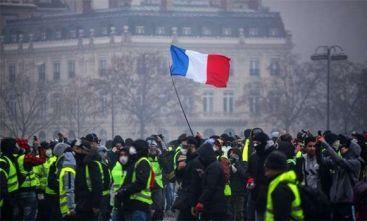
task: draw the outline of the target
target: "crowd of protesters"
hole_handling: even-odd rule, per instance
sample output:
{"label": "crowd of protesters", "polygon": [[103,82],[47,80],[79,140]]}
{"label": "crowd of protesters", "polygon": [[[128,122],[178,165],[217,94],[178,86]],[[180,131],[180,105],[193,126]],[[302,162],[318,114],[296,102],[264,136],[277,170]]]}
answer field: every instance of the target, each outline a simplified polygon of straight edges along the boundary
{"label": "crowd of protesters", "polygon": [[233,220],[237,221],[254,220],[258,221],[285,220],[367,220],[367,142],[367,133],[335,134],[330,131],[320,132],[316,134],[303,130],[294,137],[287,133],[272,132],[270,138],[260,127],[244,130],[243,137],[227,134],[205,138],[198,132],[194,137],[183,134],[171,142],[165,142],[163,135],[152,135],[148,138],[135,140],[118,136],[102,145],[97,135],[92,133],[78,139],[70,141],[60,133],[57,139],[48,142],[39,140],[35,136],[32,143],[24,139],[6,138],[1,139],[0,178],[0,220],[89,220],[158,221],[167,218],[179,220]]}

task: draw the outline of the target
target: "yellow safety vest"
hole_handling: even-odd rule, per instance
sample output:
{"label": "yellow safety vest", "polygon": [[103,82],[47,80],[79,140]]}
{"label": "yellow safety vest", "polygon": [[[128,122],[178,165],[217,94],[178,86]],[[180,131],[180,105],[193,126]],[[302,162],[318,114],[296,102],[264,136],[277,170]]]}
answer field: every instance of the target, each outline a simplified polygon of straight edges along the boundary
{"label": "yellow safety vest", "polygon": [[[4,173],[6,179],[8,179],[8,175],[7,175],[6,171],[1,168],[0,169],[0,173]],[[3,199],[0,199],[0,209],[3,205],[3,201],[4,203]],[[0,160],[0,161],[4,161],[5,163],[5,160],[1,159]],[[0,190],[3,191],[5,190]]]}
{"label": "yellow safety vest", "polygon": [[158,161],[156,157],[155,159],[149,158],[150,161],[153,168],[153,171],[155,175],[155,181],[157,185],[161,188],[163,188],[163,184],[162,169],[160,166]]}
{"label": "yellow safety vest", "polygon": [[70,173],[75,177],[76,172],[74,168],[70,167],[63,167],[60,172],[59,177],[59,201],[60,211],[62,215],[63,216],[67,215],[70,211],[70,209],[67,203],[68,203],[68,200],[66,190],[63,182],[65,174]]}
{"label": "yellow safety vest", "polygon": [[[89,168],[87,164],[86,166],[86,181],[89,191],[92,191],[92,187],[91,182]],[[102,180],[102,186],[104,186],[105,179],[103,169],[102,163],[98,161],[92,161],[95,162],[98,166],[99,170],[101,174]],[[102,195],[104,196],[108,196],[110,194],[110,190],[109,188],[107,189],[103,189]]]}
{"label": "yellow safety vest", "polygon": [[268,188],[267,197],[266,211],[265,216],[265,221],[273,221],[274,219],[273,205],[273,201],[271,196],[276,187],[281,183],[286,183],[291,190],[294,195],[295,198],[291,204],[292,209],[291,212],[290,217],[291,215],[292,220],[303,221],[304,217],[303,211],[301,207],[301,199],[299,190],[296,183],[296,176],[295,171],[291,170],[281,174],[271,181]]}
{"label": "yellow safety vest", "polygon": [[151,164],[149,160],[145,157],[142,157],[135,163],[132,178],[132,183],[135,183],[136,181],[136,169],[140,162],[145,161],[149,164],[150,168],[149,178],[148,179],[147,183],[146,188],[141,191],[137,193],[132,194],[130,197],[131,200],[136,200],[145,203],[149,205],[153,204],[152,198],[151,195],[150,185],[152,177],[152,173],[151,173],[153,169]]}
{"label": "yellow safety vest", "polygon": [[25,154],[18,156],[17,160],[21,176],[23,176],[24,181],[21,183],[19,188],[29,188],[36,187],[38,182],[37,181],[36,177],[32,169],[30,170],[26,170],[24,166],[24,160]]}
{"label": "yellow safety vest", "polygon": [[48,158],[44,164],[33,167],[33,171],[35,174],[39,188],[39,189],[44,190],[46,189],[47,185],[48,175],[51,164],[57,160],[57,157],[55,156],[51,156],[53,157]]}
{"label": "yellow safety vest", "polygon": [[249,150],[250,140],[248,137],[245,141],[242,151],[242,160],[246,162],[248,161],[248,157],[249,153],[248,154]]}
{"label": "yellow safety vest", "polygon": [[115,204],[114,202],[115,198],[114,196],[117,192],[123,185],[124,184],[127,173],[128,172],[123,169],[123,165],[119,162],[117,162],[113,168],[111,172],[112,182],[113,184],[111,202],[110,200],[111,206],[115,207],[114,206]]}
{"label": "yellow safety vest", "polygon": [[[228,197],[232,195],[232,193],[229,181],[225,184],[224,191],[224,195]],[[221,157],[228,159],[227,157],[223,155],[224,156],[217,156],[217,160],[219,161]]]}
{"label": "yellow safety vest", "polygon": [[18,190],[19,186],[19,180],[18,182],[17,172],[16,168],[14,164],[8,157],[4,156],[3,155],[0,159],[1,160],[7,162],[7,163],[9,166],[9,170],[7,174],[7,184],[8,192],[11,193],[17,190]]}

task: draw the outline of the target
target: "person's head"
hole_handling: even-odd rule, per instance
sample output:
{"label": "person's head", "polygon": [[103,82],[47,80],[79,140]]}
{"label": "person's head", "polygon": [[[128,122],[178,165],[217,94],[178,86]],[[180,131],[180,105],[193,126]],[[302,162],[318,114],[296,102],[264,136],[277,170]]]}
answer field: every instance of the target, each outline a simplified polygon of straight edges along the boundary
{"label": "person's head", "polygon": [[71,149],[70,145],[69,145],[65,143],[59,143],[57,144],[56,144],[53,150],[54,155],[58,157],[62,156],[63,153],[67,151],[71,150]]}
{"label": "person's head", "polygon": [[118,147],[116,148],[121,149],[124,145],[125,143],[123,139],[120,135],[116,135],[113,140],[112,145],[114,147]]}
{"label": "person's head", "polygon": [[286,157],[284,154],[278,151],[273,151],[273,152],[269,154],[265,161],[265,176],[268,178],[273,178],[281,173],[288,170],[287,158]]}
{"label": "person's head", "polygon": [[72,150],[78,155],[86,155],[91,152],[91,147],[88,141],[86,141],[84,137],[83,138],[74,140],[71,144]]}
{"label": "person's head", "polygon": [[6,156],[8,156],[17,153],[17,152],[19,148],[16,143],[16,139],[8,137],[4,138],[1,141],[0,148],[1,146],[1,153]]}
{"label": "person's head", "polygon": [[100,141],[96,134],[92,133],[90,134],[88,134],[85,138],[86,141],[90,143],[89,144],[92,150],[97,151],[98,151]]}
{"label": "person's head", "polygon": [[148,149],[149,145],[148,144],[145,140],[139,139],[137,140],[135,140],[131,147],[130,146],[129,153],[130,155],[134,155],[134,151],[137,156],[147,156],[148,154]]}
{"label": "person's head", "polygon": [[327,143],[331,146],[337,151],[339,150],[340,146],[340,142],[338,137],[339,136],[329,131],[327,131],[324,136]]}
{"label": "person's head", "polygon": [[245,139],[252,137],[251,136],[251,129],[245,129],[244,131],[244,135]]}
{"label": "person's head", "polygon": [[148,137],[146,140],[148,144],[148,151],[150,156],[156,156],[160,155],[160,151],[159,149],[158,142],[155,138],[151,136],[152,137]]}
{"label": "person's head", "polygon": [[187,137],[186,133],[181,134],[178,138],[178,142],[179,141],[181,145],[187,145]]}
{"label": "person's head", "polygon": [[99,156],[100,154],[101,159],[106,160],[107,158],[107,148],[104,146],[99,146],[98,151]]}
{"label": "person's head", "polygon": [[192,136],[189,136],[187,139],[187,149],[189,154],[193,154],[196,153],[198,146],[198,142],[196,138]]}
{"label": "person's head", "polygon": [[49,158],[52,156],[53,152],[51,146],[48,142],[44,141],[42,142],[41,142],[40,146],[45,149],[46,157]]}
{"label": "person's head", "polygon": [[252,141],[253,142],[253,146],[255,149],[257,153],[261,153],[265,151],[266,146],[269,139],[268,135],[263,132],[259,132],[259,133],[254,134]]}
{"label": "person's head", "polygon": [[307,155],[311,157],[315,156],[316,154],[316,146],[317,140],[316,142],[316,137],[311,136],[306,138],[305,139],[305,145],[304,150]]}
{"label": "person's head", "polygon": [[122,165],[126,165],[128,163],[129,157],[129,149],[125,147],[123,148],[119,151],[119,161]]}

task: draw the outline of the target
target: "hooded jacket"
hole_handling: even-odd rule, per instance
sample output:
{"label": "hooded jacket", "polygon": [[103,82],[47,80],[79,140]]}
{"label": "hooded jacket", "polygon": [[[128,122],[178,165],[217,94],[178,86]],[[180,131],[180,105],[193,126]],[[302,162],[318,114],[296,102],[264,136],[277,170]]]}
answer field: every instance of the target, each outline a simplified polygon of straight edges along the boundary
{"label": "hooded jacket", "polygon": [[222,213],[226,212],[226,202],[224,194],[224,190],[225,184],[224,174],[221,168],[220,164],[216,159],[216,155],[212,147],[212,144],[208,143],[205,143],[198,149],[199,159],[205,169],[204,173],[202,177],[202,191],[198,201],[204,205],[204,212],[211,213],[209,212]]}
{"label": "hooded jacket", "polygon": [[332,147],[327,143],[323,141],[322,145],[326,150],[328,152],[328,156],[321,158],[322,162],[333,170],[332,177],[332,184],[330,190],[329,196],[332,203],[349,203],[353,202],[353,187],[358,180],[359,174],[361,169],[361,165],[364,160],[360,157],[361,149],[357,143],[351,142],[348,152],[342,157],[338,155]]}
{"label": "hooded jacket", "polygon": [[[102,192],[103,192],[102,174],[101,173],[97,163],[94,161],[101,161],[100,157],[96,151],[92,151],[87,155],[82,155],[78,154],[75,156],[76,160],[76,166],[75,189],[76,211],[84,212],[88,212],[93,213],[92,209],[95,208],[100,209],[102,205],[101,204],[103,196]],[[91,186],[91,190],[90,191],[87,184],[86,175],[86,169],[88,165],[89,170]]]}

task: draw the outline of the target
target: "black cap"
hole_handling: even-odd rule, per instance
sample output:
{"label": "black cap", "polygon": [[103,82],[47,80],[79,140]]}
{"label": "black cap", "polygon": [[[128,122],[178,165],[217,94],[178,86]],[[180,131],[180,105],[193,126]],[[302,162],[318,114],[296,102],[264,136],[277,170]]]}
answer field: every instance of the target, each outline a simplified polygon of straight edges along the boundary
{"label": "black cap", "polygon": [[259,133],[255,133],[253,136],[253,141],[258,141],[262,143],[262,144],[266,144],[266,143],[269,139],[268,135],[262,132],[257,132]]}
{"label": "black cap", "polygon": [[284,171],[288,169],[287,159],[285,155],[282,153],[278,151],[273,151],[273,152],[269,154],[265,161],[265,167],[269,169],[276,170]]}
{"label": "black cap", "polygon": [[136,150],[138,154],[144,153],[147,152],[148,148],[148,142],[144,140],[140,139],[137,140],[136,139],[132,145],[134,147],[135,147]]}
{"label": "black cap", "polygon": [[330,132],[325,134],[325,139],[328,144],[331,145],[336,141],[338,140],[338,135],[337,135],[333,133]]}
{"label": "black cap", "polygon": [[1,141],[1,145],[0,143],[1,148],[1,152],[6,155],[13,154],[16,148],[16,139],[12,138],[8,138],[10,137],[6,138],[3,138]]}
{"label": "black cap", "polygon": [[99,143],[99,140],[96,134],[92,133],[87,135],[86,134],[85,140],[91,142],[95,142]]}

